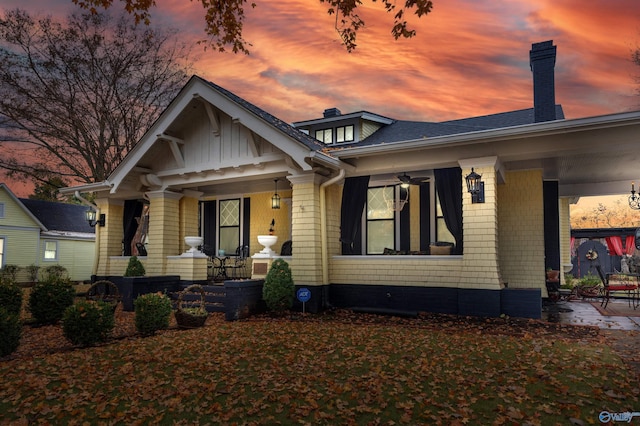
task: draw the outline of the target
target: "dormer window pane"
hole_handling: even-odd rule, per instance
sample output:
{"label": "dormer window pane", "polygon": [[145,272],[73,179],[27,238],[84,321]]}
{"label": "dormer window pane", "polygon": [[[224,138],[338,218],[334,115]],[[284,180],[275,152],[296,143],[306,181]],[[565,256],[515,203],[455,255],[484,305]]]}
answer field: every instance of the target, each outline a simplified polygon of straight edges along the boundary
{"label": "dormer window pane", "polygon": [[336,130],[336,142],[341,143],[339,142],[344,142],[353,141],[354,139],[354,127],[353,125],[349,125],[347,126],[337,127]]}
{"label": "dormer window pane", "polygon": [[320,130],[316,131],[316,139],[326,144],[330,144],[333,143],[332,133],[332,129],[322,129],[324,130]]}

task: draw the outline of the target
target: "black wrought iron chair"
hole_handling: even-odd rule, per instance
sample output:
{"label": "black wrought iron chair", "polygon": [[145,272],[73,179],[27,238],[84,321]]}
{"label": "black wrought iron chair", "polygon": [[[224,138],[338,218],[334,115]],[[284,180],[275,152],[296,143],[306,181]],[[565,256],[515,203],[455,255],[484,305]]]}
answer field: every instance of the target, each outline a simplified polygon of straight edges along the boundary
{"label": "black wrought iron chair", "polygon": [[611,292],[627,292],[627,295],[629,306],[637,307],[636,301],[638,289],[638,277],[632,276],[625,276],[625,280],[611,284],[611,278],[615,275],[620,275],[618,274],[604,274],[600,265],[594,265],[603,284],[601,305],[605,310],[611,297]]}
{"label": "black wrought iron chair", "polygon": [[145,245],[142,243],[139,242],[135,244],[139,256],[146,256],[148,255],[147,252]]}
{"label": "black wrought iron chair", "polygon": [[282,244],[280,256],[291,256],[292,254],[292,240],[287,240]]}
{"label": "black wrought iron chair", "polygon": [[231,257],[226,267],[227,269],[231,270],[231,276],[234,278],[243,278],[247,277],[247,259],[249,255],[249,245],[241,245],[236,250],[235,257]]}

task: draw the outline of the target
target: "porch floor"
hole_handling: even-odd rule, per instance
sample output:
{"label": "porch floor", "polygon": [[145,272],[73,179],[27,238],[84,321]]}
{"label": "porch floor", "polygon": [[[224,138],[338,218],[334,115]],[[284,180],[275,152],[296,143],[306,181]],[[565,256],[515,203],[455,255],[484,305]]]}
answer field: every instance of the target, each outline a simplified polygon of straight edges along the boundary
{"label": "porch floor", "polygon": [[[635,317],[625,316],[603,316],[589,301],[572,301],[549,303],[543,300],[542,320],[556,323],[576,325],[583,325],[596,326],[603,329],[640,331],[640,316]],[[608,305],[616,304],[627,305],[627,300],[612,300]],[[640,307],[635,310],[640,314]]]}

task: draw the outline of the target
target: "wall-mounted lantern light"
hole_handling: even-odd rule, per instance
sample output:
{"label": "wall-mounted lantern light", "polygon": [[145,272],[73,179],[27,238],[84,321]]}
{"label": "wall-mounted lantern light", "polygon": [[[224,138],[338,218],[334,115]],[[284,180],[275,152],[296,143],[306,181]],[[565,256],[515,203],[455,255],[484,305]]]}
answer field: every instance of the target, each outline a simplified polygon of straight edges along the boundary
{"label": "wall-mounted lantern light", "polygon": [[277,192],[277,185],[278,179],[275,179],[275,192],[271,199],[271,208],[274,209],[280,209],[280,197]]}
{"label": "wall-mounted lantern light", "polygon": [[631,194],[628,199],[629,205],[632,209],[636,210],[640,210],[640,195],[636,195],[635,187],[633,181],[631,184]]}
{"label": "wall-mounted lantern light", "polygon": [[94,226],[99,225],[101,227],[105,227],[105,214],[100,214],[98,218],[97,216],[97,212],[90,208],[85,211],[85,217],[87,221],[91,227],[96,227]]}
{"label": "wall-mounted lantern light", "polygon": [[484,203],[484,183],[481,179],[481,175],[477,174],[472,167],[470,174],[465,177],[466,182],[468,191],[472,197],[472,203]]}

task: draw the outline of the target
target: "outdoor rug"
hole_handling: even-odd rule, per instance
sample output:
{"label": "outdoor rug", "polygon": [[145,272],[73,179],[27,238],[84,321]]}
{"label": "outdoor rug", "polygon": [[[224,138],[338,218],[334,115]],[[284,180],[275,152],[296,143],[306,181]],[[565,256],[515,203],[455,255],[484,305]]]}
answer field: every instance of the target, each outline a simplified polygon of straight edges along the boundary
{"label": "outdoor rug", "polygon": [[600,302],[592,302],[591,305],[595,307],[601,315],[606,316],[615,316],[636,317],[640,317],[640,306],[634,310],[633,307],[629,307],[628,301],[622,301],[612,302],[610,301],[605,310],[601,306]]}

